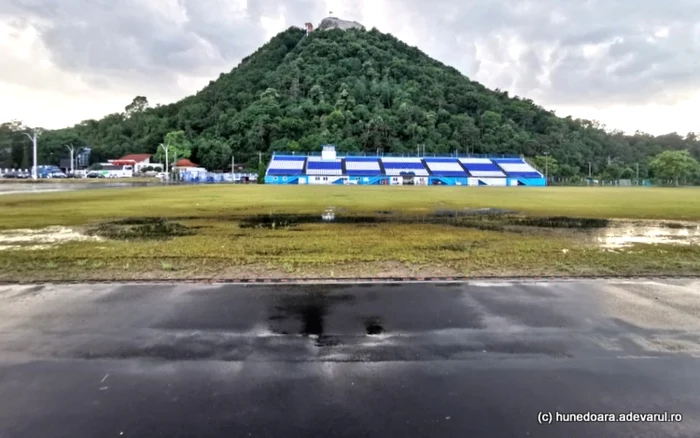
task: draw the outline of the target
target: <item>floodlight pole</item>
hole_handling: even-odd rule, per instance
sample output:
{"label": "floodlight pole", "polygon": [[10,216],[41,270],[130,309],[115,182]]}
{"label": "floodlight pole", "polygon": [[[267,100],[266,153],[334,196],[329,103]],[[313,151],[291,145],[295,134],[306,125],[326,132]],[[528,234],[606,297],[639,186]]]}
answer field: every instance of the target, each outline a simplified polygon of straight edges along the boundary
{"label": "floodlight pole", "polygon": [[28,133],[23,133],[33,142],[33,160],[32,175],[32,179],[37,180],[37,136],[38,136],[36,127],[35,129],[34,127],[32,135]]}
{"label": "floodlight pole", "polygon": [[168,157],[169,141],[167,145],[163,145],[162,142],[159,146],[162,148],[163,148],[165,155],[165,172],[167,175],[168,171]]}
{"label": "floodlight pole", "polygon": [[69,150],[70,154],[70,168],[71,174],[74,174],[74,153],[75,149],[73,145],[72,144],[70,145],[66,145],[66,148]]}

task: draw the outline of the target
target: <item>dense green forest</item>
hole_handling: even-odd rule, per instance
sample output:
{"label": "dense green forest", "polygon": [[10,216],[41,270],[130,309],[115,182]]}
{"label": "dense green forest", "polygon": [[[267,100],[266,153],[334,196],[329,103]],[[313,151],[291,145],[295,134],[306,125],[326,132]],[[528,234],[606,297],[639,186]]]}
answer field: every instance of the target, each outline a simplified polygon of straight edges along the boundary
{"label": "dense green forest", "polygon": [[[291,28],[276,36],[229,73],[224,74],[194,95],[169,105],[149,107],[147,97],[137,96],[122,113],[109,115],[100,120],[87,120],[73,127],[44,132],[40,139],[39,163],[55,163],[66,154],[65,144],[93,147],[93,160],[98,161],[138,152],[155,153],[168,133],[183,131],[191,159],[211,169],[230,169],[231,155],[257,169],[259,151],[267,156],[274,151],[318,151],[323,143],[337,144],[340,152],[415,153],[420,146],[428,153],[520,154],[529,157],[548,155],[556,164],[550,174],[556,176],[588,175],[589,169],[596,175],[614,171],[615,175],[639,170],[641,177],[646,177],[652,157],[665,150],[688,150],[696,159],[700,157],[700,141],[693,133],[683,136],[674,133],[656,137],[639,132],[632,136],[617,132],[607,132],[596,122],[558,117],[527,99],[511,96],[506,91],[490,90],[390,35],[375,31],[317,31],[306,37],[303,29]],[[11,167],[29,164],[29,140],[18,132],[24,128],[19,124],[8,123],[0,126],[0,166]]]}

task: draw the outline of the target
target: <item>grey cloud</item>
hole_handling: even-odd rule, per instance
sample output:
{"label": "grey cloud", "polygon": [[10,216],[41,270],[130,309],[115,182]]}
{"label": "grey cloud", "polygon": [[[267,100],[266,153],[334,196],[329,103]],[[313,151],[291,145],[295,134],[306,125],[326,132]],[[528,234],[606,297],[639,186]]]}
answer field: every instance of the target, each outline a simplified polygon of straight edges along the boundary
{"label": "grey cloud", "polygon": [[[700,3],[696,0],[596,0],[578,1],[548,0],[385,0],[392,17],[377,17],[381,30],[416,44],[433,56],[491,87],[507,89],[513,94],[534,98],[544,104],[578,104],[603,106],[618,102],[641,103],[663,99],[700,87],[700,26]],[[178,75],[212,77],[230,68],[265,42],[264,30],[260,23],[261,17],[284,17],[287,25],[301,25],[306,21],[327,15],[323,0],[248,0],[248,10],[238,11],[231,0],[179,0],[171,4],[182,10],[172,16],[154,6],[153,0],[6,0],[0,3],[0,19],[11,20],[19,27],[30,23],[37,26],[54,62],[64,71],[83,74],[89,81],[116,87],[136,83],[164,92],[174,84]],[[518,56],[510,54],[509,37],[515,37],[526,46]],[[659,28],[668,28],[667,38],[653,37]],[[498,71],[489,70],[487,59],[496,61],[501,67]],[[598,52],[591,51],[590,46],[601,46]]]}
{"label": "grey cloud", "polygon": [[[509,88],[514,93],[528,97],[536,97],[549,104],[589,104],[602,106],[623,101],[630,103],[644,103],[662,98],[666,95],[700,88],[700,40],[692,28],[700,23],[700,2],[688,0],[663,1],[651,0],[590,0],[586,2],[553,0],[514,1],[506,0],[458,2],[454,0],[390,0],[394,8],[404,11],[403,18],[417,25],[428,23],[437,40],[445,41],[454,35],[479,40],[489,53],[489,58],[509,65],[498,73],[477,68],[466,73],[492,87]],[[498,37],[516,35],[528,48],[517,58],[510,58],[508,42]],[[450,7],[455,19],[433,23],[429,18],[444,7]],[[446,59],[439,48],[431,47],[430,52],[448,63],[459,64],[460,53],[454,53]],[[609,45],[608,49],[590,56],[584,56],[584,49],[591,45]],[[662,27],[670,28],[668,38],[655,38],[653,32]],[[551,57],[543,56],[546,51],[552,51]]]}
{"label": "grey cloud", "polygon": [[[15,0],[0,7],[0,17],[21,17],[23,21],[33,24],[39,31],[43,42],[51,54],[51,60],[62,70],[84,75],[88,82],[98,82],[119,86],[129,82],[155,87],[173,88],[178,74],[193,76],[213,76],[234,66],[237,61],[264,43],[265,37],[260,23],[245,12],[238,14],[231,11],[230,3],[225,0],[202,1],[186,0],[178,2],[186,21],[175,19],[147,6],[147,0],[125,0],[117,2],[102,0],[63,0],[59,2],[35,0]],[[258,7],[256,14],[264,15],[267,9]]]}

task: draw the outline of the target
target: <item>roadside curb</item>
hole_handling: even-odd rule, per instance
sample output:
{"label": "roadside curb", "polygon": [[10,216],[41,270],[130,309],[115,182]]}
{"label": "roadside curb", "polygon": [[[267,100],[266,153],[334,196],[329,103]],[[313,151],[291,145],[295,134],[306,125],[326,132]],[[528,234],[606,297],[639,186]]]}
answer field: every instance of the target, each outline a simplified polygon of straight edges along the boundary
{"label": "roadside curb", "polygon": [[239,284],[243,285],[286,284],[292,285],[303,284],[400,284],[423,283],[461,283],[465,284],[481,282],[522,282],[526,283],[551,282],[592,281],[613,281],[617,280],[630,281],[681,280],[700,279],[700,275],[614,276],[494,276],[470,277],[463,276],[443,277],[356,277],[331,278],[323,277],[291,278],[200,278],[178,279],[135,279],[113,280],[56,280],[34,281],[0,281],[0,285],[79,284],[132,284],[136,283],[149,284],[163,283],[174,284]]}

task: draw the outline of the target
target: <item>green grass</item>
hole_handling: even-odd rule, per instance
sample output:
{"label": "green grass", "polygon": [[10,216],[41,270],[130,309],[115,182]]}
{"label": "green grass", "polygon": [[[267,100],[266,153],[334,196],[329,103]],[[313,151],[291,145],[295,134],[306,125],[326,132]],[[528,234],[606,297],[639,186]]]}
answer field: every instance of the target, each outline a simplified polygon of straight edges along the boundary
{"label": "green grass", "polygon": [[[700,220],[700,189],[615,188],[521,188],[375,187],[340,186],[318,187],[235,185],[217,185],[95,190],[60,193],[0,196],[0,229],[33,228],[58,225],[109,231],[112,240],[66,243],[47,250],[0,251],[0,280],[128,279],[135,278],[221,278],[259,276],[455,275],[619,275],[694,274],[700,272],[700,248],[696,246],[642,245],[620,252],[603,252],[594,241],[596,230],[580,230],[539,228],[491,230],[439,224],[408,224],[388,223],[366,224],[305,224],[274,229],[239,227],[240,221],[254,214],[310,213],[320,215],[327,206],[335,206],[338,215],[390,211],[407,214],[422,214],[438,209],[460,209],[466,207],[490,207],[514,210],[526,215],[671,220]],[[114,219],[148,217],[171,218],[170,225],[113,230],[105,223],[125,224]],[[159,230],[180,230],[168,238],[154,238]]]}
{"label": "green grass", "polygon": [[347,209],[352,212],[374,212],[378,210],[389,210],[410,213],[426,212],[438,208],[488,207],[511,209],[531,215],[557,215],[606,218],[700,220],[700,188],[572,188],[422,187],[327,186],[217,185],[213,186],[178,186],[97,190],[57,193],[5,195],[0,196],[0,229],[57,225],[80,225],[106,219],[138,216],[191,217],[214,218],[224,216],[235,218],[257,213],[320,213],[328,206]]}

